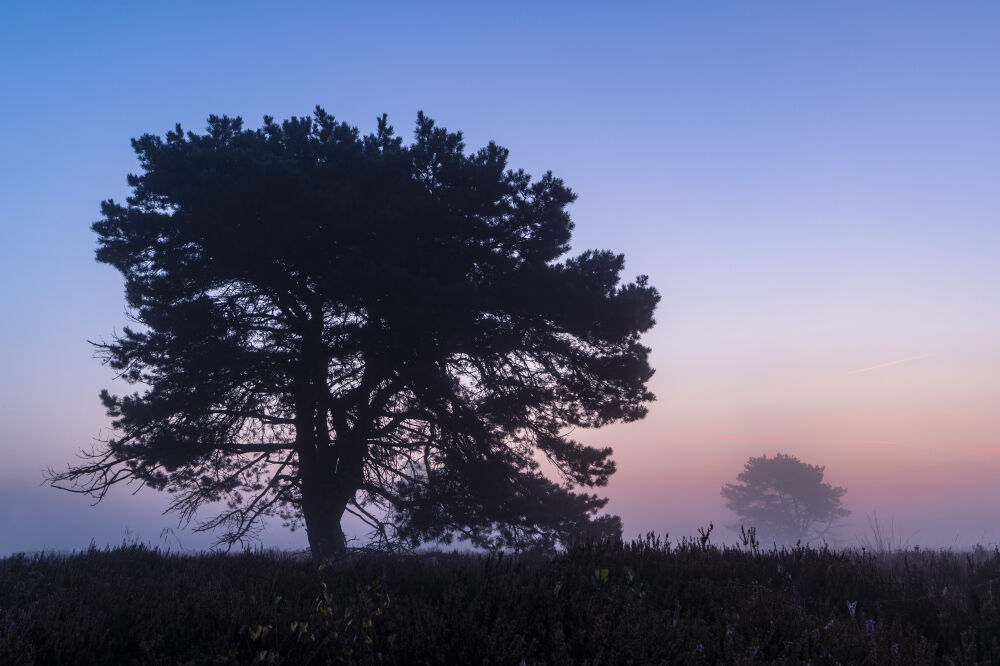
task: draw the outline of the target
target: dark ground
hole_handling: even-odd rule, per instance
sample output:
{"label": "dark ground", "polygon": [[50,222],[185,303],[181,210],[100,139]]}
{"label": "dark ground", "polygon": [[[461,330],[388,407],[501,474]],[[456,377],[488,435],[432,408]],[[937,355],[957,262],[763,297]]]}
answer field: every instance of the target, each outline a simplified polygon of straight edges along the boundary
{"label": "dark ground", "polygon": [[804,548],[765,551],[717,547],[693,538],[674,545],[651,537],[630,543],[591,545],[558,555],[354,554],[318,568],[303,559],[264,554],[177,556],[133,544],[110,550],[91,550],[68,556],[16,556],[0,560],[0,664],[227,664],[238,663],[535,664],[764,663],[861,664],[1000,663],[1000,551],[980,548],[970,553],[911,550],[892,554]]}

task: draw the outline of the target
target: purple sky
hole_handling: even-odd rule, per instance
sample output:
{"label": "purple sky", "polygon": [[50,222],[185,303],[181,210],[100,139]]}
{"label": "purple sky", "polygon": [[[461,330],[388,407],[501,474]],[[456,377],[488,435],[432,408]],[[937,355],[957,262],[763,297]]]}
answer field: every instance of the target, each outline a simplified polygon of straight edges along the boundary
{"label": "purple sky", "polygon": [[[510,3],[482,4],[302,3],[5,3],[0,10],[0,79],[4,86],[0,156],[0,351],[0,553],[120,542],[125,536],[194,549],[211,541],[182,530],[160,540],[175,518],[160,516],[166,497],[120,489],[94,509],[85,499],[40,486],[42,467],[65,465],[109,424],[96,397],[113,375],[93,358],[88,342],[125,324],[120,277],[93,259],[98,203],[126,194],[125,174],[138,168],[128,139],[181,124],[200,131],[209,113],[242,115],[252,127],[264,116],[307,115],[316,103],[367,133],[382,112],[407,137],[419,108],[448,128],[464,130],[470,149],[494,139],[511,150],[512,164],[537,175],[550,168],[576,191],[574,249],[607,248],[626,253],[628,274],[646,273],[663,295],[651,344],[657,400],[645,421],[584,434],[587,441],[613,445],[620,470],[607,490],[630,535],[651,530],[690,536],[699,525],[732,523],[718,493],[750,456],[782,451],[827,468],[827,481],[848,487],[844,505],[855,512],[842,534],[845,542],[858,542],[872,513],[914,544],[953,545],[1000,542],[1000,299],[1000,137],[995,124],[1000,114],[1000,7],[994,3],[795,2],[687,4]],[[265,545],[304,547],[304,537],[272,528]]]}

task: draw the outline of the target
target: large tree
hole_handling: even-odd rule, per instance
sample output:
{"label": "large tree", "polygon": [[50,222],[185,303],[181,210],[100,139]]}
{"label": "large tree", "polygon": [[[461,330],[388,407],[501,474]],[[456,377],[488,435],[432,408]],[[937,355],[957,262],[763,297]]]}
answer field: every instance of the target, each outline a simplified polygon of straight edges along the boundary
{"label": "large tree", "polygon": [[766,455],[750,458],[737,478],[739,483],[724,485],[721,492],[729,509],[736,513],[743,522],[759,531],[764,538],[785,542],[817,540],[830,537],[838,521],[848,516],[850,511],[842,507],[841,500],[847,488],[833,486],[823,481],[825,468],[803,462],[791,455],[780,453],[771,458]]}
{"label": "large tree", "polygon": [[49,475],[53,485],[101,497],[117,482],[138,482],[174,494],[169,507],[189,522],[200,507],[224,500],[226,508],[197,527],[216,530],[225,544],[253,537],[262,517],[275,514],[294,526],[304,521],[313,555],[323,557],[346,547],[341,521],[347,511],[369,523],[376,538],[417,542],[459,536],[484,547],[549,545],[586,525],[607,500],[577,489],[604,485],[615,468],[610,449],[586,446],[566,436],[575,427],[591,428],[645,416],[651,368],[639,335],[651,327],[658,294],[643,277],[622,285],[623,255],[594,250],[567,258],[573,225],[566,209],[576,195],[549,172],[537,180],[508,167],[508,151],[492,143],[467,155],[461,133],[450,133],[418,113],[414,141],[405,146],[382,116],[376,133],[365,136],[318,108],[313,115],[245,130],[240,118],[210,116],[206,134],[171,132],[132,140],[142,172],[130,176],[127,204],[103,201],[96,258],[122,272],[130,316],[139,324],[98,345],[99,355],[141,391],[122,396],[101,392],[116,434],[86,454],[83,463]]}

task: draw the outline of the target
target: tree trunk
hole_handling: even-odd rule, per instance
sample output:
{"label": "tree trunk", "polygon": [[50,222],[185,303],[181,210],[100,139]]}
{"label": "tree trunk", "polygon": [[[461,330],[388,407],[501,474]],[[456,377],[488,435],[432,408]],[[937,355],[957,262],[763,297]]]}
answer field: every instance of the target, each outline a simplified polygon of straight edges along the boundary
{"label": "tree trunk", "polygon": [[330,460],[330,439],[326,421],[326,410],[322,405],[321,388],[324,378],[314,376],[320,366],[318,359],[318,335],[303,337],[302,364],[298,378],[295,405],[296,447],[299,459],[299,478],[301,485],[301,507],[312,557],[316,563],[342,555],[346,549],[346,540],[340,522],[345,511],[347,502],[343,493],[337,492],[338,485],[332,477],[337,464]]}
{"label": "tree trunk", "polygon": [[[346,541],[341,522],[348,503],[353,499],[361,482],[364,451],[345,424],[343,430],[332,444],[327,419],[328,412],[325,399],[326,363],[317,364],[315,350],[303,349],[303,372],[300,381],[301,387],[296,396],[296,447],[299,459],[299,478],[301,485],[301,507],[313,560],[319,563],[343,554],[346,549]],[[310,379],[310,372],[316,372],[317,367],[323,370]]]}
{"label": "tree trunk", "polygon": [[346,540],[341,525],[341,520],[346,509],[346,501],[338,501],[338,494],[330,484],[322,484],[312,475],[307,474],[302,476],[302,511],[312,557],[314,561],[320,563],[327,559],[337,557],[346,551]]}

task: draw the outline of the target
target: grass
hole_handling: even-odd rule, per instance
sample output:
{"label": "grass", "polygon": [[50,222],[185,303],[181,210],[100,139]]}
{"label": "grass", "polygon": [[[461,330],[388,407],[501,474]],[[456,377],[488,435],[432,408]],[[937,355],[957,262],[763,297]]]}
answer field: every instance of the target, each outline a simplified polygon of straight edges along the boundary
{"label": "grass", "polygon": [[909,550],[878,553],[804,547],[762,550],[750,540],[745,547],[716,547],[703,535],[676,543],[650,535],[634,542],[589,545],[556,555],[354,554],[318,568],[300,559],[264,553],[185,556],[162,553],[138,544],[61,556],[16,556],[0,560],[0,664],[240,664],[246,663],[477,664],[767,663],[862,664],[1000,663],[1000,614],[994,595],[1000,592],[1000,551],[980,548],[970,553]]}
{"label": "grass", "polygon": [[887,526],[879,520],[876,512],[867,517],[869,531],[862,539],[862,543],[865,549],[881,556],[891,555],[897,552],[909,550],[911,539],[917,535],[916,531],[905,539],[896,532],[894,522],[891,518]]}

